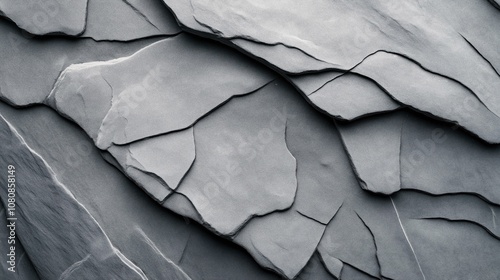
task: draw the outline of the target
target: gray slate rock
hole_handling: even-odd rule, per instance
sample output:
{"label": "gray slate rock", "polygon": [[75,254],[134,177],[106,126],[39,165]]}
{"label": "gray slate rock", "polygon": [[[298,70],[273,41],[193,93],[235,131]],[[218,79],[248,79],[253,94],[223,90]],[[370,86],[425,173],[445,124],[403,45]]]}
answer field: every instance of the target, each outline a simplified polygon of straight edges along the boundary
{"label": "gray slate rock", "polygon": [[[466,95],[445,89],[447,95],[434,91],[438,88],[406,94],[413,99],[409,103],[397,98],[401,103],[459,124],[489,142],[498,143],[500,130],[496,117],[500,115],[499,76],[494,65],[498,47],[498,36],[488,27],[486,33],[493,35],[490,42],[480,35],[484,25],[484,21],[474,19],[474,24],[467,24],[469,16],[463,10],[453,14],[449,9],[458,10],[456,2],[447,1],[437,4],[428,3],[422,4],[417,0],[368,2],[362,0],[343,2],[320,1],[313,5],[291,1],[281,1],[273,4],[244,1],[227,4],[220,1],[192,0],[178,1],[164,0],[186,30],[217,39],[236,47],[287,74],[301,74],[326,70],[338,70],[349,71],[375,53],[382,51],[396,54],[415,61],[417,65],[436,75],[433,79],[446,79],[452,88],[463,87],[467,89]],[[400,66],[396,67],[387,63],[375,70],[371,69],[364,76],[378,75],[374,82],[388,82],[383,88],[398,86],[399,80],[388,80],[394,72],[407,73],[405,82],[419,83],[422,74],[418,72],[409,74]],[[458,103],[462,104],[465,99],[475,104],[479,103],[473,113],[466,116],[461,115],[460,111],[450,114]],[[486,13],[482,1],[468,1],[467,5],[486,18],[493,17],[492,11]],[[319,103],[311,100],[318,108],[327,107],[335,101],[320,99]],[[496,25],[496,19],[491,22]],[[377,98],[377,103],[383,102]]]}
{"label": "gray slate rock", "polygon": [[349,156],[353,169],[356,174],[362,188],[375,193],[387,194],[391,194],[400,190],[401,186],[400,178],[400,156],[402,127],[405,117],[405,112],[399,113],[387,114],[350,123],[339,124],[337,125],[343,141],[346,150]]}
{"label": "gray slate rock", "polygon": [[[5,171],[10,163],[15,166],[16,176],[22,180],[16,185],[16,231],[39,275],[42,279],[97,278],[103,277],[110,278],[147,279],[143,272],[114,247],[100,226],[81,203],[77,201],[67,188],[58,181],[52,170],[41,157],[29,148],[13,127],[8,124],[2,116],[1,122],[0,136],[4,145],[1,150],[2,155],[0,163]],[[2,188],[2,201],[6,207],[7,188]]]}
{"label": "gray slate rock", "polygon": [[86,28],[81,37],[89,37],[98,40],[106,40],[129,41],[153,36],[174,35],[179,33],[180,29],[173,16],[168,10],[160,1],[150,0],[89,0],[88,7]]}
{"label": "gray slate rock", "polygon": [[122,250],[123,254],[132,257],[139,246],[136,229],[140,228],[164,255],[178,265],[193,279],[209,278],[214,279],[263,279],[267,280],[280,279],[276,274],[262,268],[246,252],[229,241],[222,239],[190,220],[182,218],[158,205],[132,182],[102,158],[98,149],[94,147],[91,141],[80,128],[66,120],[48,107],[41,106],[19,109],[15,109],[0,102],[0,110],[16,128],[30,146],[47,161],[62,182],[88,210],[103,228],[114,245]]}
{"label": "gray slate rock", "polygon": [[500,204],[498,184],[500,179],[498,154],[499,146],[488,144],[469,135],[457,126],[453,126],[408,112],[396,112],[338,125],[353,167],[357,172],[358,179],[367,185],[361,184],[364,188],[377,193],[391,194],[401,189],[411,189],[437,195],[455,193],[466,193],[475,194],[495,204]]}
{"label": "gray slate rock", "polygon": [[377,84],[370,80],[358,75],[348,73],[340,76],[336,77],[308,95],[308,97],[320,110],[337,119],[344,120],[351,120],[372,114],[395,110],[401,106],[382,90]]}
{"label": "gray slate rock", "polygon": [[139,40],[127,43],[113,42],[96,42],[91,39],[74,39],[58,37],[43,38],[28,36],[6,20],[0,18],[0,32],[6,39],[0,41],[0,76],[0,99],[16,106],[24,106],[42,103],[50,92],[60,73],[71,64],[93,61],[107,60],[130,55],[142,48],[158,40],[154,39]]}
{"label": "gray slate rock", "polygon": [[[277,85],[273,83],[254,93],[233,99],[196,123],[194,127],[196,158],[192,167],[177,189],[178,192],[184,194],[193,204],[207,224],[217,232],[224,235],[234,235],[251,217],[264,215],[274,211],[288,209],[293,202],[297,188],[296,169],[296,161],[288,149],[285,139],[286,135],[286,120],[280,118],[273,109],[279,106],[281,101],[275,93]],[[255,114],[255,109],[259,107],[259,114]]]}
{"label": "gray slate rock", "polygon": [[121,169],[136,182],[154,198],[159,202],[163,202],[169,194],[178,187],[179,184],[193,164],[195,157],[195,145],[194,140],[193,127],[184,130],[154,137],[122,146],[113,146],[108,149],[109,153],[113,156]]}
{"label": "gray slate rock", "polygon": [[41,35],[57,33],[57,34],[78,35],[85,31],[88,0],[70,0],[60,1],[56,0],[42,1],[19,0],[14,2],[6,0],[0,1],[0,15],[8,18],[14,22],[20,28],[32,34]]}
{"label": "gray slate rock", "polygon": [[[272,80],[272,75],[261,66],[239,54],[218,44],[201,41],[188,35],[181,34],[173,38],[160,41],[145,48],[131,56],[104,62],[95,62],[68,67],[61,75],[49,97],[49,103],[63,114],[74,120],[94,138],[99,148],[106,149],[113,143],[122,145],[145,138],[187,128],[191,126],[199,119],[234,96],[246,94],[259,88]],[[85,110],[95,110],[97,117],[92,114],[87,114]],[[104,104],[94,109],[94,103]],[[75,105],[81,108],[75,111]]]}

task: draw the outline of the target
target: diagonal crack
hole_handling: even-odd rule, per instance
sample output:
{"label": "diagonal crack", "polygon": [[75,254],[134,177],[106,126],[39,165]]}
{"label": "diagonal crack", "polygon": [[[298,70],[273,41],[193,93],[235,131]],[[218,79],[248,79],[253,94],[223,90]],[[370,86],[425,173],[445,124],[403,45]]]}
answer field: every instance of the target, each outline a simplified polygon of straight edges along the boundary
{"label": "diagonal crack", "polygon": [[354,211],[357,216],[361,221],[372,237],[373,242],[375,247],[375,257],[379,270],[379,277],[382,277],[382,274],[380,261],[378,255],[378,249],[374,234],[370,228],[365,222],[359,214],[355,211]]}
{"label": "diagonal crack", "polygon": [[158,31],[161,32],[161,30],[153,23],[149,20],[149,18],[136,7],[133,5],[127,0],[122,0],[125,4],[129,6],[133,11],[147,22],[152,26]]}
{"label": "diagonal crack", "polygon": [[463,35],[459,33],[460,36],[470,45],[472,49],[488,63],[491,67],[494,72],[500,77],[500,74],[495,67],[480,51]]}
{"label": "diagonal crack", "polygon": [[412,252],[417,263],[419,269],[423,278],[423,280],[426,280],[426,278],[419,261],[414,249],[405,230],[400,217],[396,206],[392,197],[391,195],[390,198],[390,199],[394,209],[400,226],[408,244]]}

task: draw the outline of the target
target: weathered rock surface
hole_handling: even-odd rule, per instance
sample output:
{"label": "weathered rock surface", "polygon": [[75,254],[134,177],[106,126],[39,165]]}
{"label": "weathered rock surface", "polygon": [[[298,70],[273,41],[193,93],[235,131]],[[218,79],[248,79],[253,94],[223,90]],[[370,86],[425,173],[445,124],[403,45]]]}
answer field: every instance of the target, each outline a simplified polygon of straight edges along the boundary
{"label": "weathered rock surface", "polygon": [[38,1],[22,0],[14,2],[3,0],[0,3],[0,15],[4,16],[13,21],[16,25],[32,34],[41,35],[57,33],[69,35],[78,35],[85,31],[88,0],[77,0],[59,1],[55,0],[45,1]]}
{"label": "weathered rock surface", "polygon": [[[58,181],[53,172],[43,159],[29,148],[14,128],[2,118],[0,130],[3,144],[0,164],[5,171],[9,165],[14,166],[16,177],[22,178],[21,183],[16,184],[15,190],[16,196],[16,230],[37,272],[42,279],[94,278],[112,278],[147,279],[142,270],[135,265],[116,248],[112,245],[100,226],[90,214],[74,197],[65,186]],[[2,202],[7,209],[7,187],[2,187]],[[3,180],[2,185],[7,185],[7,181]]]}
{"label": "weathered rock surface", "polygon": [[412,189],[438,195],[452,193],[469,193],[478,195],[495,204],[500,204],[500,190],[498,186],[500,182],[500,164],[498,154],[499,146],[486,144],[454,126],[418,116],[409,112],[397,112],[361,120],[346,124],[340,124],[339,128],[352,164],[362,185],[367,189],[374,192],[389,194],[396,192],[401,189]]}
{"label": "weathered rock surface", "polygon": [[5,101],[16,106],[22,106],[40,103],[45,99],[62,71],[71,64],[92,61],[107,60],[129,55],[159,39],[152,39],[140,40],[128,43],[112,42],[96,42],[91,39],[83,39],[77,40],[59,37],[45,38],[32,37],[24,34],[11,23],[4,19],[0,19],[0,31],[6,39],[0,41],[0,73],[2,77],[0,81],[0,98]]}
{"label": "weathered rock surface", "polygon": [[[137,228],[141,229],[162,253],[166,257],[179,266],[193,279],[202,279],[206,277],[213,279],[280,279],[277,275],[260,268],[249,255],[229,242],[217,237],[188,219],[184,219],[159,206],[124,175],[106,162],[83,131],[48,108],[39,106],[25,109],[14,109],[0,102],[0,111],[16,127],[27,143],[51,165],[57,177],[75,196],[79,202],[83,204],[103,228],[111,241],[115,245],[130,259],[136,258],[138,249],[150,251],[141,246]],[[159,272],[151,272],[139,264],[146,275]],[[19,266],[24,266],[26,256],[20,259]],[[16,247],[17,252],[22,253],[19,247]],[[227,264],[222,267],[220,263]]]}
{"label": "weathered rock surface", "polygon": [[[393,73],[405,73],[405,84],[409,81],[425,87],[427,83],[419,83],[425,71],[429,79],[442,80],[451,87],[463,88],[464,93],[433,87],[431,91],[416,88],[411,91],[398,93],[411,97],[412,101],[395,98],[419,111],[423,111],[459,124],[489,142],[500,143],[500,128],[496,117],[500,115],[500,97],[498,90],[500,83],[497,64],[499,36],[490,30],[499,28],[498,11],[486,8],[486,1],[471,1],[461,6],[452,1],[447,1],[437,4],[430,2],[423,4],[415,0],[403,1],[378,1],[372,2],[360,1],[321,1],[313,5],[284,0],[272,3],[243,1],[228,4],[220,1],[192,0],[178,1],[164,0],[187,31],[192,30],[228,43],[275,67],[286,73],[299,74],[323,70],[336,70],[349,71],[358,66],[363,67],[367,60],[379,57],[381,53],[389,53],[402,58],[396,63],[383,63],[376,69],[369,69],[361,74],[370,77],[377,83],[387,82],[384,86],[390,94],[389,88],[403,82]],[[457,104],[474,104],[474,112],[465,117],[460,114],[462,110],[457,110],[454,115],[449,113],[456,109]],[[319,108],[328,108],[333,100],[322,98],[310,99]],[[416,67],[422,67],[421,71],[407,72],[409,60],[416,62]],[[477,11],[477,19],[471,21],[470,10]],[[383,104],[386,97],[380,96],[375,103]],[[333,117],[341,115],[331,109]],[[367,106],[361,111],[369,111]],[[379,111],[387,111],[383,106]],[[483,128],[480,123],[488,123]],[[487,22],[487,18],[496,18]]]}
{"label": "weathered rock surface", "polygon": [[[191,126],[199,119],[232,97],[249,93],[261,87],[270,81],[273,76],[262,67],[246,58],[242,55],[214,43],[203,43],[198,39],[188,35],[179,35],[173,38],[162,40],[143,49],[131,56],[109,61],[73,65],[63,71],[49,97],[47,102],[63,114],[74,120],[94,138],[99,148],[106,149],[112,144],[122,145],[145,138],[187,128]],[[86,110],[95,111],[95,114],[87,114]]]}
{"label": "weathered rock surface", "polygon": [[[2,256],[2,276],[7,279],[278,279],[480,279],[495,280],[500,273],[498,266],[500,185],[500,104],[499,5],[494,0],[454,1],[321,1],[313,4],[284,0],[270,1],[124,0],[78,2],[86,8],[65,11],[67,3],[0,2],[0,32],[6,38],[0,44],[0,123],[0,169],[11,163],[17,167],[17,272],[12,274]],[[35,9],[19,9],[24,5],[40,6],[44,12],[63,11],[36,31],[27,18],[41,14]],[[0,227],[8,220],[6,176],[1,177]],[[5,240],[10,233],[0,229],[0,237]]]}
{"label": "weathered rock surface", "polygon": [[169,35],[175,35],[181,31],[173,16],[163,4],[159,1],[151,0],[89,0],[88,6],[86,28],[80,37],[89,37],[99,41],[104,40],[129,41],[147,37]]}

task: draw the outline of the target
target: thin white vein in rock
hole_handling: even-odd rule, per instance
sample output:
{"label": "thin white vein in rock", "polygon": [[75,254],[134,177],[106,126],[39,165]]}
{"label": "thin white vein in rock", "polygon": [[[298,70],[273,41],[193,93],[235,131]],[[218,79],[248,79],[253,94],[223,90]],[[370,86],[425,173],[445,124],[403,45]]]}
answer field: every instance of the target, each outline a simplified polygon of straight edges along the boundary
{"label": "thin white vein in rock", "polygon": [[408,244],[409,244],[410,248],[411,249],[416,261],[420,271],[424,280],[426,280],[425,274],[424,273],[422,269],[417,256],[415,252],[407,234],[404,228],[400,218],[399,213],[395,204],[393,200],[392,196],[390,196],[390,199],[393,206],[399,223]]}

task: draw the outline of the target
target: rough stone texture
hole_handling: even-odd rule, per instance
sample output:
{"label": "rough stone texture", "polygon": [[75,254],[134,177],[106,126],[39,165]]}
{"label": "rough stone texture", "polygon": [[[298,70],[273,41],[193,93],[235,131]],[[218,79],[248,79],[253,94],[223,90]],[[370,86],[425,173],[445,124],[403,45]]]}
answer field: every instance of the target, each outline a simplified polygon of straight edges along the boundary
{"label": "rough stone texture", "polygon": [[362,188],[376,193],[389,194],[397,191],[401,188],[400,175],[400,156],[402,127],[404,124],[404,112],[374,117],[356,122],[347,124],[338,124],[339,131],[341,135],[345,148],[349,154],[352,165]]}
{"label": "rough stone texture", "polygon": [[174,18],[164,5],[158,1],[152,0],[89,0],[87,15],[87,22],[85,30],[80,37],[89,37],[98,40],[106,40],[129,41],[147,37],[165,35],[173,35],[179,33],[180,29],[176,23]]}
{"label": "rough stone texture", "polygon": [[374,82],[355,74],[347,73],[334,78],[308,94],[308,98],[321,110],[338,119],[345,120],[351,120],[371,114],[395,110],[401,106],[392,99]]}
{"label": "rough stone texture", "polygon": [[[255,90],[272,80],[272,76],[260,66],[234,51],[222,47],[218,44],[201,43],[200,39],[182,34],[172,38],[160,41],[145,48],[131,56],[101,63],[76,64],[69,67],[62,72],[51,93],[48,97],[48,103],[83,127],[95,140],[98,148],[105,149],[112,144],[122,145],[145,138],[187,128],[193,125],[196,121],[233,96],[246,94]],[[87,110],[95,112],[90,115]]]}
{"label": "rough stone texture", "polygon": [[498,145],[489,145],[473,137],[457,127],[421,117],[409,112],[397,112],[339,125],[340,131],[353,166],[361,183],[365,188],[374,192],[390,194],[402,189],[412,189],[438,195],[450,193],[470,193],[475,194],[495,204],[500,204],[500,190],[498,186],[500,182],[500,164],[498,154],[499,149]]}
{"label": "rough stone texture", "polygon": [[[166,257],[178,265],[193,279],[209,278],[214,279],[280,279],[277,275],[260,268],[246,252],[227,241],[217,237],[188,219],[184,219],[158,205],[120,172],[106,162],[83,131],[48,108],[39,106],[25,109],[14,109],[0,102],[0,112],[16,127],[27,143],[49,163],[59,179],[89,211],[103,228],[113,244],[120,248],[127,257],[137,256],[136,251],[143,245],[135,245],[139,242],[137,228],[141,229]],[[25,257],[22,257],[18,263],[20,267],[24,265]],[[46,123],[58,123],[48,127]],[[18,246],[16,252],[23,253]]]}
{"label": "rough stone texture", "polygon": [[[5,39],[0,42],[0,163],[1,170],[0,249],[7,251],[9,214],[6,164],[14,164],[17,169],[16,272],[12,272],[2,252],[2,279],[261,279],[486,279],[497,280],[500,271],[498,266],[500,185],[500,106],[499,3],[493,0],[393,1],[321,1],[313,3],[290,1],[124,0],[80,2],[86,5],[58,15],[36,32],[25,20],[41,10],[22,8],[37,2],[8,3],[0,0],[0,33]],[[46,1],[44,5],[69,5]]]}
{"label": "rough stone texture", "polygon": [[[500,97],[498,90],[500,83],[497,59],[487,57],[498,57],[497,47],[500,37],[490,29],[499,27],[498,17],[486,23],[477,19],[467,25],[470,10],[477,11],[474,15],[483,18],[492,17],[492,7],[486,12],[485,1],[471,1],[461,6],[450,0],[434,5],[433,1],[422,4],[418,0],[396,1],[321,1],[314,4],[285,0],[269,4],[264,1],[242,1],[227,3],[222,1],[190,0],[180,1],[164,0],[186,30],[194,30],[242,49],[257,58],[287,73],[298,74],[329,69],[340,70],[351,70],[359,65],[365,64],[365,60],[379,57],[381,53],[389,53],[402,58],[395,63],[383,63],[376,69],[370,69],[364,72],[377,83],[387,81],[387,77],[396,78],[393,73],[406,74],[406,81],[418,82],[423,71],[434,79],[439,79],[453,87],[463,87],[466,93],[457,99],[457,93],[448,96],[438,92],[417,90],[410,95],[414,101],[407,103],[403,100],[397,99],[419,111],[424,111],[460,124],[490,142],[499,143],[500,126],[497,117],[500,113]],[[449,116],[448,111],[455,111],[457,102],[463,104],[475,103],[474,113],[466,118],[456,114],[468,110],[462,109]],[[424,70],[407,73],[407,64],[411,61]],[[330,101],[310,100],[320,108],[327,107]],[[437,102],[431,111],[427,102],[442,99],[443,103]],[[398,79],[387,83],[395,87],[402,81]],[[488,127],[479,125],[488,119]]]}
{"label": "rough stone texture", "polygon": [[[4,145],[2,151],[0,164],[5,171],[9,165],[15,166],[15,175],[24,179],[16,187],[16,205],[18,209],[15,213],[16,218],[17,230],[35,268],[40,277],[44,279],[62,279],[87,277],[92,278],[122,278],[126,275],[128,279],[147,279],[142,271],[112,245],[100,226],[85,208],[74,197],[65,186],[58,181],[53,172],[43,159],[29,148],[17,132],[2,118],[0,122],[1,140]],[[2,193],[4,208],[7,208],[7,188],[2,188]],[[7,181],[3,179],[2,184],[7,186]]]}
{"label": "rough stone texture", "polygon": [[0,19],[0,31],[6,39],[0,41],[0,57],[2,62],[0,66],[0,73],[2,77],[0,81],[0,98],[5,101],[16,106],[20,106],[41,103],[50,92],[60,73],[71,64],[92,61],[107,60],[129,55],[158,39],[141,40],[128,43],[112,42],[96,42],[90,39],[74,40],[62,37],[42,38],[32,37],[23,33],[11,23],[4,19]]}
{"label": "rough stone texture", "polygon": [[71,35],[78,35],[85,31],[88,0],[72,0],[58,1],[56,0],[42,1],[20,0],[13,3],[7,0],[2,0],[0,3],[0,15],[12,20],[16,25],[32,34],[41,35],[56,33]]}

